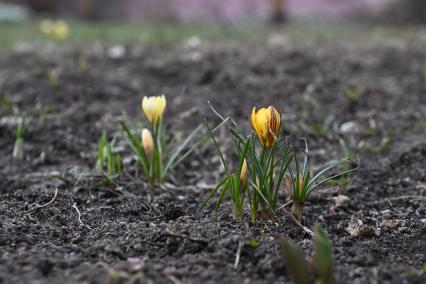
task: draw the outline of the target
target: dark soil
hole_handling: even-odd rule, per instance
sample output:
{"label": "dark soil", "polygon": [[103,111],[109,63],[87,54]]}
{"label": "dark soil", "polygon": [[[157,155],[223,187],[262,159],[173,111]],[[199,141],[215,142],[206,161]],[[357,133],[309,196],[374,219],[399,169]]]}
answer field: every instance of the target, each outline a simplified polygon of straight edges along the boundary
{"label": "dark soil", "polygon": [[[313,167],[317,168],[329,160],[344,156],[340,140],[360,156],[360,167],[346,183],[324,185],[305,206],[305,226],[312,227],[318,222],[328,231],[333,241],[337,283],[424,283],[426,220],[425,208],[426,192],[426,49],[404,43],[365,48],[353,45],[318,47],[270,47],[261,44],[248,47],[203,46],[198,50],[129,46],[122,57],[111,59],[107,49],[99,47],[69,50],[42,48],[4,52],[0,55],[0,92],[31,118],[25,141],[25,161],[14,161],[11,156],[16,128],[12,111],[4,107],[0,108],[0,283],[181,283],[288,283],[290,279],[279,253],[279,237],[285,234],[296,241],[310,254],[313,240],[280,211],[275,219],[251,224],[247,215],[243,224],[233,220],[229,200],[215,213],[209,206],[197,216],[197,209],[211,187],[221,176],[218,160],[213,149],[204,146],[180,167],[165,186],[156,188],[149,203],[149,191],[143,178],[134,170],[134,162],[128,159],[125,173],[112,185],[99,185],[94,169],[97,141],[104,129],[111,136],[118,133],[117,121],[126,117],[135,122],[144,121],[139,103],[143,95],[167,94],[168,104],[165,119],[171,132],[181,136],[201,122],[204,115],[212,124],[220,121],[207,105],[208,100],[225,116],[231,115],[244,129],[249,130],[248,117],[253,106],[277,105],[283,115],[285,132],[295,137],[307,137],[313,158]],[[346,229],[351,223],[363,222],[363,229],[358,236],[351,236]],[[45,73],[53,69],[59,74],[59,85],[50,85]],[[350,198],[347,203],[337,207],[335,200],[339,194]],[[88,69],[80,71],[77,63],[80,56],[85,58]],[[233,268],[239,244],[242,248],[238,268]],[[51,176],[62,175],[75,182],[74,186]],[[229,139],[224,131],[218,135],[224,145],[229,145]],[[42,209],[35,206],[46,204],[53,196],[58,187],[57,198]],[[249,245],[250,240],[257,240],[258,246]],[[131,157],[125,146],[122,155]],[[80,224],[76,208],[82,213]],[[281,204],[287,199],[282,192]]]}

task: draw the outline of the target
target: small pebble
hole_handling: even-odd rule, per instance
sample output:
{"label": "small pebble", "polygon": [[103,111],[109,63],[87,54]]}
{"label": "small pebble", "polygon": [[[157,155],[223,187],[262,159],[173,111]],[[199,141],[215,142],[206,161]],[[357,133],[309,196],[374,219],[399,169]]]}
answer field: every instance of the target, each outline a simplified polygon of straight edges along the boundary
{"label": "small pebble", "polygon": [[409,233],[410,231],[410,229],[409,228],[404,226],[405,227],[401,227],[397,230],[401,233]]}
{"label": "small pebble", "polygon": [[340,194],[336,197],[335,202],[335,204],[337,208],[346,207],[348,206],[350,199],[349,197],[345,195]]}

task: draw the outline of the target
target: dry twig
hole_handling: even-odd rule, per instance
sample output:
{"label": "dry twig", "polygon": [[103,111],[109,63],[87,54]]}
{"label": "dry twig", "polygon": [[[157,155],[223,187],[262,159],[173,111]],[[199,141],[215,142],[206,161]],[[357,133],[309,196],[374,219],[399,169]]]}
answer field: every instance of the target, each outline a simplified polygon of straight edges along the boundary
{"label": "dry twig", "polygon": [[80,224],[81,225],[89,229],[93,229],[89,226],[84,224],[81,220],[81,214],[75,202],[72,207],[77,211],[78,215],[78,220]]}
{"label": "dry twig", "polygon": [[55,188],[55,192],[53,197],[50,201],[45,204],[41,205],[37,205],[33,208],[28,210],[28,211],[25,212],[25,214],[28,214],[33,212],[37,210],[38,209],[43,208],[49,205],[56,199],[58,192],[58,188]]}
{"label": "dry twig", "polygon": [[238,269],[237,268],[239,264],[241,252],[242,247],[243,243],[244,242],[239,241],[237,250],[235,259],[234,268],[234,269]]}
{"label": "dry twig", "polygon": [[300,223],[293,215],[294,214],[292,214],[283,207],[284,208],[282,208],[285,213],[291,218],[294,223],[300,227],[311,236],[315,236],[314,235],[313,231],[308,228]]}

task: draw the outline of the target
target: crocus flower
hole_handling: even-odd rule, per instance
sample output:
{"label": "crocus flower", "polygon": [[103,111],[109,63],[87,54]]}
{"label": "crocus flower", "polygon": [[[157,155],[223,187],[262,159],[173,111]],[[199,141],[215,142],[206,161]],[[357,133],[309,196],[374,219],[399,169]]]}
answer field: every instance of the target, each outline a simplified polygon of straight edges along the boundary
{"label": "crocus flower", "polygon": [[270,149],[274,144],[279,134],[280,128],[280,114],[274,107],[270,106],[267,108],[261,108],[256,112],[255,106],[252,111],[251,117],[251,121],[252,125],[256,132],[259,139],[260,143]]}
{"label": "crocus flower", "polygon": [[144,128],[141,133],[141,140],[143,148],[146,154],[149,155],[153,152],[154,145],[153,140],[153,138],[150,131],[146,128]]}
{"label": "crocus flower", "polygon": [[66,22],[62,20],[55,21],[45,20],[41,22],[40,27],[41,32],[48,37],[54,40],[63,40],[67,38],[69,33],[69,28]]}
{"label": "crocus flower", "polygon": [[155,125],[156,124],[161,120],[164,111],[166,106],[166,99],[164,95],[160,95],[162,96],[155,96],[147,97],[145,96],[142,101],[142,108],[146,116],[151,123]]}

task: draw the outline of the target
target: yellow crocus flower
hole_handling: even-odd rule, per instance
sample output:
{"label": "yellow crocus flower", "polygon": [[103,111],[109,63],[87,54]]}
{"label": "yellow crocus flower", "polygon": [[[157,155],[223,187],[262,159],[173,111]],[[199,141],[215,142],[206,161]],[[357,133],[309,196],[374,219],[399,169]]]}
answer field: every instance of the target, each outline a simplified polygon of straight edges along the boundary
{"label": "yellow crocus flower", "polygon": [[43,20],[40,24],[40,30],[43,34],[47,36],[50,35],[52,28],[52,21],[48,20]]}
{"label": "yellow crocus flower", "polygon": [[67,38],[68,37],[69,29],[67,24],[65,21],[59,20],[60,21],[56,21],[54,25],[54,37],[58,40],[63,40]]}
{"label": "yellow crocus flower", "polygon": [[159,96],[153,96],[149,97],[145,96],[142,101],[142,108],[146,116],[151,123],[155,125],[156,124],[161,120],[164,111],[166,106],[166,97],[163,95]]}
{"label": "yellow crocus flower", "polygon": [[280,114],[274,107],[270,106],[267,108],[261,108],[256,113],[256,107],[252,108],[251,121],[252,125],[258,136],[260,143],[270,149],[274,144],[279,134],[280,128]]}
{"label": "yellow crocus flower", "polygon": [[61,20],[55,21],[45,20],[41,22],[40,27],[41,32],[46,36],[54,40],[63,40],[67,38],[69,33],[69,29],[67,24],[65,21]]}

